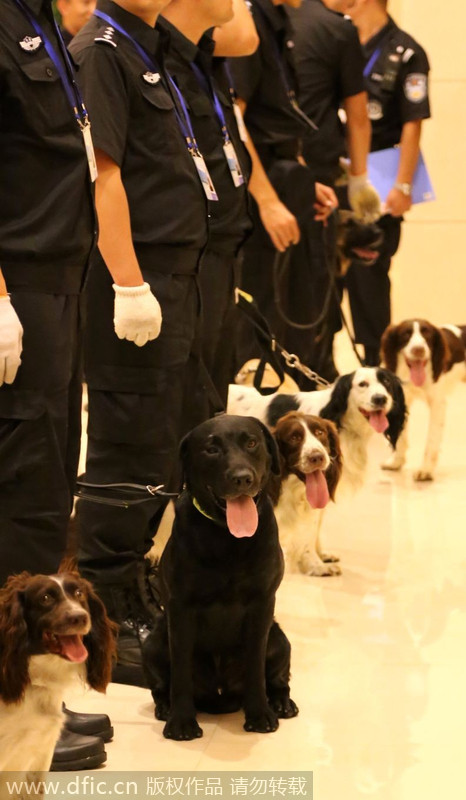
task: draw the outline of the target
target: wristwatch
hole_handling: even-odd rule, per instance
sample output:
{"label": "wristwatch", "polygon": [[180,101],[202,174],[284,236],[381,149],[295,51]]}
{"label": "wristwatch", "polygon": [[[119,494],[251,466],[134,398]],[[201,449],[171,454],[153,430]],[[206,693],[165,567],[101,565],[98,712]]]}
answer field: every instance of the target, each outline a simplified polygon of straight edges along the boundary
{"label": "wristwatch", "polygon": [[395,183],[393,187],[401,192],[401,193],[407,197],[411,196],[412,189],[412,185],[409,183]]}

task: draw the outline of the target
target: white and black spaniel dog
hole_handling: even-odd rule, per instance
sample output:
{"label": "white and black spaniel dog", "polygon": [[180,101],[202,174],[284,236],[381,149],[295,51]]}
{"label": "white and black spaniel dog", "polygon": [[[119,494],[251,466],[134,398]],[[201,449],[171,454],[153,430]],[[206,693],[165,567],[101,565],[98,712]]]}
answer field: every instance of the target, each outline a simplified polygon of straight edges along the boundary
{"label": "white and black spaniel dog", "polygon": [[[381,356],[387,368],[395,372],[402,381],[408,406],[417,398],[424,400],[428,404],[430,413],[426,446],[421,466],[414,474],[415,481],[432,481],[439,454],[445,421],[447,394],[458,382],[466,378],[466,326],[446,325],[438,328],[424,319],[411,319],[388,327],[383,334],[381,346]],[[397,444],[394,454],[384,465],[385,469],[398,470],[405,464],[408,443],[407,432],[404,431]]]}
{"label": "white and black spaniel dog", "polygon": [[255,416],[272,428],[277,424],[278,420],[290,411],[299,411],[332,421],[338,429],[343,457],[343,466],[340,484],[355,491],[363,484],[367,463],[367,446],[373,432],[382,433],[394,449],[405,423],[406,409],[401,381],[387,369],[363,366],[352,373],[341,376],[332,386],[320,391],[299,392],[292,395],[278,394],[263,396],[253,388],[230,384],[227,413]]}
{"label": "white and black spaniel dog", "polygon": [[282,417],[272,429],[278,446],[280,461],[280,476],[272,476],[269,485],[269,492],[274,504],[279,531],[280,543],[284,552],[286,569],[290,571],[299,571],[308,575],[322,576],[340,574],[341,570],[336,563],[337,558],[322,553],[319,540],[322,511],[334,497],[342,469],[342,458],[337,429],[333,423],[319,417],[292,411]]}
{"label": "white and black spaniel dog", "polygon": [[0,592],[0,771],[11,770],[31,774],[47,772],[52,760],[55,745],[64,722],[62,706],[65,690],[78,678],[97,691],[104,692],[111,677],[112,660],[115,650],[114,624],[108,618],[104,607],[89,583],[72,571],[52,576],[23,573],[10,577]]}

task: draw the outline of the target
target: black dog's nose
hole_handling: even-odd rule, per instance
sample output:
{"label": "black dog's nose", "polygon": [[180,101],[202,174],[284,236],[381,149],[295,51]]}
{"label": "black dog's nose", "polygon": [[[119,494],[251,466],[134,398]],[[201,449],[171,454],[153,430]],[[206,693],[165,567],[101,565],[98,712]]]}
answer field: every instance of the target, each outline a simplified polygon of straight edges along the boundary
{"label": "black dog's nose", "polygon": [[372,396],[372,405],[381,408],[385,406],[387,402],[387,396],[382,394],[376,394]]}
{"label": "black dog's nose", "polygon": [[254,479],[254,475],[252,471],[248,469],[244,468],[232,471],[229,477],[235,486],[237,490],[241,492],[249,490],[252,484]]}

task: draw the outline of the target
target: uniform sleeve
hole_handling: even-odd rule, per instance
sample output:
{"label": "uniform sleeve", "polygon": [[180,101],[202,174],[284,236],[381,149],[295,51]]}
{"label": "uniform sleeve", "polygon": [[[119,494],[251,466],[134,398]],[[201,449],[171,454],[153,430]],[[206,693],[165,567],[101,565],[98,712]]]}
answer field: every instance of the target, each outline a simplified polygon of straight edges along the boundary
{"label": "uniform sleeve", "polygon": [[364,68],[364,58],[357,31],[353,24],[348,22],[344,41],[341,48],[340,55],[340,99],[342,100],[365,91],[363,72]]}
{"label": "uniform sleeve", "polygon": [[418,45],[412,56],[403,66],[400,75],[401,86],[400,87],[400,111],[403,124],[410,121],[426,119],[430,117],[430,108],[428,90],[428,83],[429,63],[425,53]]}
{"label": "uniform sleeve", "polygon": [[103,151],[121,167],[124,157],[128,127],[129,109],[128,89],[124,74],[116,52],[110,45],[95,44],[78,53],[72,53],[79,66],[78,79],[89,116],[94,147]]}

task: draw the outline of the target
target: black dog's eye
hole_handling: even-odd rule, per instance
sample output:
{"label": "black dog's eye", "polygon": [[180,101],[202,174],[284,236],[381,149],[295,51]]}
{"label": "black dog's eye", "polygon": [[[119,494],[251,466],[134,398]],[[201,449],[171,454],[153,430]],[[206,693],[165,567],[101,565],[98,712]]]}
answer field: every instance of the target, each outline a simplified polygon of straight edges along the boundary
{"label": "black dog's eye", "polygon": [[211,455],[215,455],[219,453],[220,452],[218,446],[214,444],[208,444],[205,449],[205,452]]}
{"label": "black dog's eye", "polygon": [[252,438],[247,441],[246,446],[247,449],[254,449],[257,445],[257,440],[253,438]]}
{"label": "black dog's eye", "polygon": [[367,388],[369,385],[368,381],[362,381],[357,385],[361,388]]}

